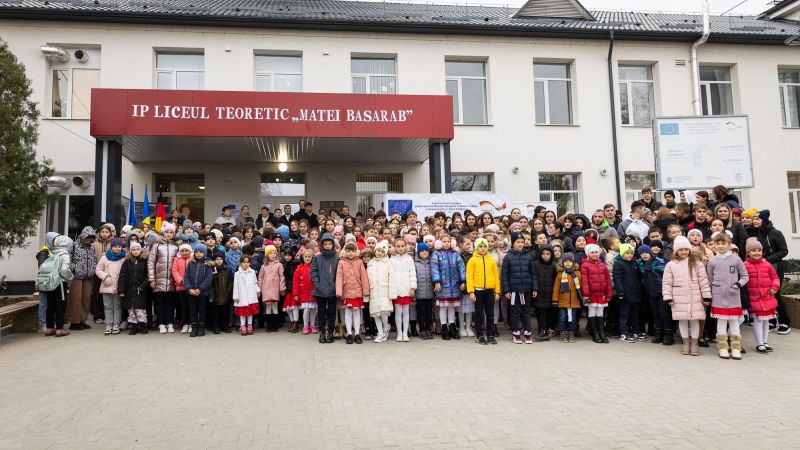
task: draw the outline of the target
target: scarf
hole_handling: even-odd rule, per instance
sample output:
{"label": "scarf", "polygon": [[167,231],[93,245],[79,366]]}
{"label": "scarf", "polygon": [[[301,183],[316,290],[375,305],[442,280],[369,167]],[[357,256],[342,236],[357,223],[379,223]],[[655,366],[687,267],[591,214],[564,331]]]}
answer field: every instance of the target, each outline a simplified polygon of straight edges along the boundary
{"label": "scarf", "polygon": [[569,277],[572,277],[573,279],[576,291],[579,293],[581,288],[580,285],[580,279],[574,276],[574,269],[563,269],[561,276],[560,289],[560,293],[567,293],[570,291],[569,284]]}
{"label": "scarf", "polygon": [[109,249],[105,251],[105,255],[108,260],[114,262],[112,261],[117,261],[122,259],[125,258],[126,254],[125,249],[121,250],[118,254],[113,253],[111,249],[109,247]]}

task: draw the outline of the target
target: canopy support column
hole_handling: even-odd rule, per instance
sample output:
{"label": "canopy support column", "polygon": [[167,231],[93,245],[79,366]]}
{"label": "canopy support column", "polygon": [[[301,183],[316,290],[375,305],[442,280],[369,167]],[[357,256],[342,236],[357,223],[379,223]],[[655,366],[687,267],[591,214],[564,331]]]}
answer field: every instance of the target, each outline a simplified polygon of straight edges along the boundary
{"label": "canopy support column", "polygon": [[122,168],[122,143],[115,140],[105,140],[97,139],[96,144],[94,199],[94,206],[95,228],[104,223],[113,223],[119,230],[124,223],[125,213],[122,203],[121,176]]}
{"label": "canopy support column", "polygon": [[451,193],[451,186],[450,182],[451,174],[451,163],[449,143],[429,143],[430,193]]}

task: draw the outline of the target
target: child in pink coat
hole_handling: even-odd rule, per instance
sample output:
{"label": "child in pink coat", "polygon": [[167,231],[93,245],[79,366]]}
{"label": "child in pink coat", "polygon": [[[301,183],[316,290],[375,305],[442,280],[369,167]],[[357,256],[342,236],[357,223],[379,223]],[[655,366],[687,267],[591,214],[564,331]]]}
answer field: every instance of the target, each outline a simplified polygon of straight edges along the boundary
{"label": "child in pink coat", "polygon": [[266,332],[274,332],[278,331],[278,304],[281,297],[285,296],[286,288],[283,266],[278,259],[278,253],[276,247],[272,245],[265,246],[265,262],[261,267],[258,276],[258,284],[260,288],[261,298],[264,304],[264,309],[266,320]]}
{"label": "child in pink coat", "polygon": [[756,317],[752,326],[757,346],[756,350],[760,353],[768,353],[774,349],[767,343],[769,331],[769,320],[776,318],[777,301],[775,295],[780,288],[780,281],[775,270],[772,265],[762,257],[762,245],[754,236],[746,240],[746,249],[747,259],[743,262],[750,279],[746,285],[750,298],[750,306],[749,313]]}
{"label": "child in pink coat", "polygon": [[119,334],[120,330],[120,324],[122,320],[122,310],[121,299],[117,290],[119,275],[125,258],[124,241],[119,238],[113,238],[110,243],[109,248],[104,252],[95,269],[95,273],[100,281],[99,293],[102,294],[105,316],[106,327],[104,333],[105,335],[114,334]]}

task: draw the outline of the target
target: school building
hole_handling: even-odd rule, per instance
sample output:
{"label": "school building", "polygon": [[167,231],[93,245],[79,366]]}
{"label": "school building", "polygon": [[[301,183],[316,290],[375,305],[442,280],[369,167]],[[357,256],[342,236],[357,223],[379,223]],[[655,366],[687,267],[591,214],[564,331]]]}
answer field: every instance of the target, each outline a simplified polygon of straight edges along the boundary
{"label": "school building", "polygon": [[[352,212],[380,206],[386,192],[493,191],[514,201],[557,200],[562,210],[589,212],[611,201],[625,211],[644,185],[655,185],[652,119],[658,116],[692,116],[697,106],[701,115],[749,115],[755,188],[737,190],[743,204],[771,210],[775,226],[785,233],[792,257],[800,254],[800,0],[781,1],[758,17],[712,16],[707,36],[701,15],[586,10],[577,0],[530,0],[520,8],[443,4],[314,0],[6,0],[0,3],[0,36],[26,67],[42,115],[38,153],[52,159],[58,174],[51,184],[62,196],[43,212],[39,235],[0,266],[10,281],[32,280],[35,267],[33,256],[47,229],[75,235],[83,225],[110,220],[122,224],[132,183],[138,203],[147,184],[151,202],[160,190],[170,207],[188,203],[194,220],[213,221],[223,204],[272,205],[308,199],[318,207],[349,205]],[[699,91],[693,89],[694,64],[698,65]]]}

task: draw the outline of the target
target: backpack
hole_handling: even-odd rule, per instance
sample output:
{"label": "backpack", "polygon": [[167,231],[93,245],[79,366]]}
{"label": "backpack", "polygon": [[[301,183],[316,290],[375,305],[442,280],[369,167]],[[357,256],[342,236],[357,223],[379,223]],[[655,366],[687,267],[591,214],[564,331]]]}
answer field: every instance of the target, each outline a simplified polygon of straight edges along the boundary
{"label": "backpack", "polygon": [[43,292],[48,292],[53,291],[61,285],[62,279],[59,268],[60,266],[60,257],[56,254],[51,254],[40,266],[36,279],[35,286],[38,291]]}

